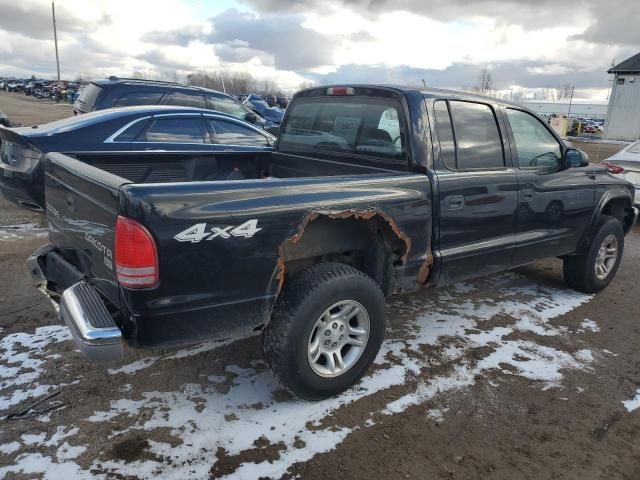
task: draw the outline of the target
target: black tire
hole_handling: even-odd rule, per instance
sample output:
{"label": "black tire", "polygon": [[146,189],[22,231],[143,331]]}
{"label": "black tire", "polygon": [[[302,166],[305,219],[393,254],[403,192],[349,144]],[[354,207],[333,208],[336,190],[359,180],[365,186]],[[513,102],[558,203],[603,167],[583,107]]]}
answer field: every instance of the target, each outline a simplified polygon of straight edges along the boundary
{"label": "black tire", "polygon": [[[583,254],[565,257],[563,265],[563,271],[565,282],[571,288],[586,293],[596,293],[607,287],[614,277],[621,261],[624,249],[624,234],[621,222],[613,217],[603,215],[598,221],[590,242]],[[596,263],[600,249],[605,241],[610,235],[614,235],[618,243],[615,261],[605,278],[599,278],[596,274]]]}
{"label": "black tire", "polygon": [[[310,400],[316,400],[329,397],[346,390],[362,377],[377,355],[383,340],[386,327],[386,308],[383,293],[374,280],[359,270],[340,263],[321,263],[302,271],[288,281],[274,309],[271,320],[264,331],[263,348],[265,360],[282,384],[299,397]],[[315,372],[308,357],[309,342],[318,320],[327,309],[340,301],[355,301],[365,309],[369,322],[369,335],[360,355],[353,365],[337,376],[326,378]]]}

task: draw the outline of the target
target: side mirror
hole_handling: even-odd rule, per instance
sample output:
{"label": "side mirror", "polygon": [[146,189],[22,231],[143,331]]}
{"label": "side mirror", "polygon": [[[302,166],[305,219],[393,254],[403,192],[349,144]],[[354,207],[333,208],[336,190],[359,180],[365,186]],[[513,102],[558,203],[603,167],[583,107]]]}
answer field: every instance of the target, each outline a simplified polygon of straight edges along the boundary
{"label": "side mirror", "polygon": [[252,112],[247,112],[244,118],[247,122],[254,124],[258,121],[258,118],[256,114]]}
{"label": "side mirror", "polygon": [[564,158],[565,166],[569,168],[584,167],[589,165],[589,160],[588,155],[580,150],[572,148],[568,148],[565,152]]}

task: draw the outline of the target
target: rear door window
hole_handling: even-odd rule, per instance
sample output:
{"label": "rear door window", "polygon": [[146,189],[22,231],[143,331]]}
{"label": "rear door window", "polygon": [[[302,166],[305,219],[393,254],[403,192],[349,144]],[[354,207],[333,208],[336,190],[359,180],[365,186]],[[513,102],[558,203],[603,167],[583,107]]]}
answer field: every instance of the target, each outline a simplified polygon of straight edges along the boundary
{"label": "rear door window", "polygon": [[254,130],[246,127],[235,122],[215,119],[208,120],[214,133],[213,139],[216,144],[252,146],[270,146],[265,136]]}
{"label": "rear door window", "polygon": [[434,105],[434,110],[436,122],[436,129],[440,146],[440,152],[441,158],[447,168],[454,170],[456,169],[456,152],[454,135],[449,110],[446,101],[436,101]]}
{"label": "rear door window", "polygon": [[454,139],[456,147],[456,160],[455,169],[460,170],[505,168],[505,160],[501,136],[493,109],[487,104],[463,101],[449,101],[450,112],[453,128]]}
{"label": "rear door window", "polygon": [[161,118],[152,120],[151,125],[140,135],[136,139],[137,142],[169,143],[195,143],[200,144],[205,143],[205,134],[203,127],[202,120],[199,118],[172,117],[174,118]]}
{"label": "rear door window", "polygon": [[204,95],[193,94],[177,93],[170,93],[164,98],[163,104],[170,105],[192,107],[202,108],[206,108],[206,104]]}
{"label": "rear door window", "polygon": [[163,93],[157,92],[149,92],[139,91],[137,92],[129,92],[122,95],[114,102],[114,107],[126,106],[147,105],[155,105],[159,103]]}

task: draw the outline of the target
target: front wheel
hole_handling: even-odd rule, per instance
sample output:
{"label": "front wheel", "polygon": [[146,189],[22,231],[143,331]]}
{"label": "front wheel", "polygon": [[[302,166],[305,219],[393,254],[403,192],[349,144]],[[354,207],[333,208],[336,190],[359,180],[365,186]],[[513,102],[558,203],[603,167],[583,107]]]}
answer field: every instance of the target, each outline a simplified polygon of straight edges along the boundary
{"label": "front wheel", "polygon": [[569,287],[585,293],[595,293],[604,289],[614,278],[622,258],[624,247],[624,234],[622,224],[617,219],[607,216],[602,216],[597,225],[593,236],[586,252],[580,255],[569,256],[564,259],[563,270],[565,281]]}
{"label": "front wheel", "polygon": [[374,360],[383,340],[386,326],[386,317],[384,297],[379,287],[372,278],[352,267],[338,263],[322,263],[306,269],[288,281],[280,298],[275,306],[271,321],[265,330],[263,348],[265,359],[273,371],[287,388],[300,397],[312,400],[322,399],[344,391],[360,379]]}

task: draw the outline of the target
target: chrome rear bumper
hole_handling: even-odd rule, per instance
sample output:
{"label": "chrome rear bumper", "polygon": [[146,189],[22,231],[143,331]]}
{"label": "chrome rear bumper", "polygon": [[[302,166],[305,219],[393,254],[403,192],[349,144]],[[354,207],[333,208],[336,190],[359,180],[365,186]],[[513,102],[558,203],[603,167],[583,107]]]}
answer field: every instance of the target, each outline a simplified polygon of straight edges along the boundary
{"label": "chrome rear bumper", "polygon": [[[26,262],[37,287],[57,305],[60,318],[68,325],[78,349],[90,360],[100,362],[107,362],[121,360],[123,356],[123,343],[122,332],[115,322],[97,291],[80,273],[61,256],[52,245],[46,245],[34,253]],[[50,283],[59,287],[54,291],[48,287]],[[50,279],[46,273],[55,277]]]}
{"label": "chrome rear bumper", "polygon": [[100,362],[121,360],[123,356],[123,341],[121,331],[115,323],[95,289],[85,281],[81,281],[64,290],[60,304],[60,316],[70,329],[76,344],[84,355],[90,360]]}

